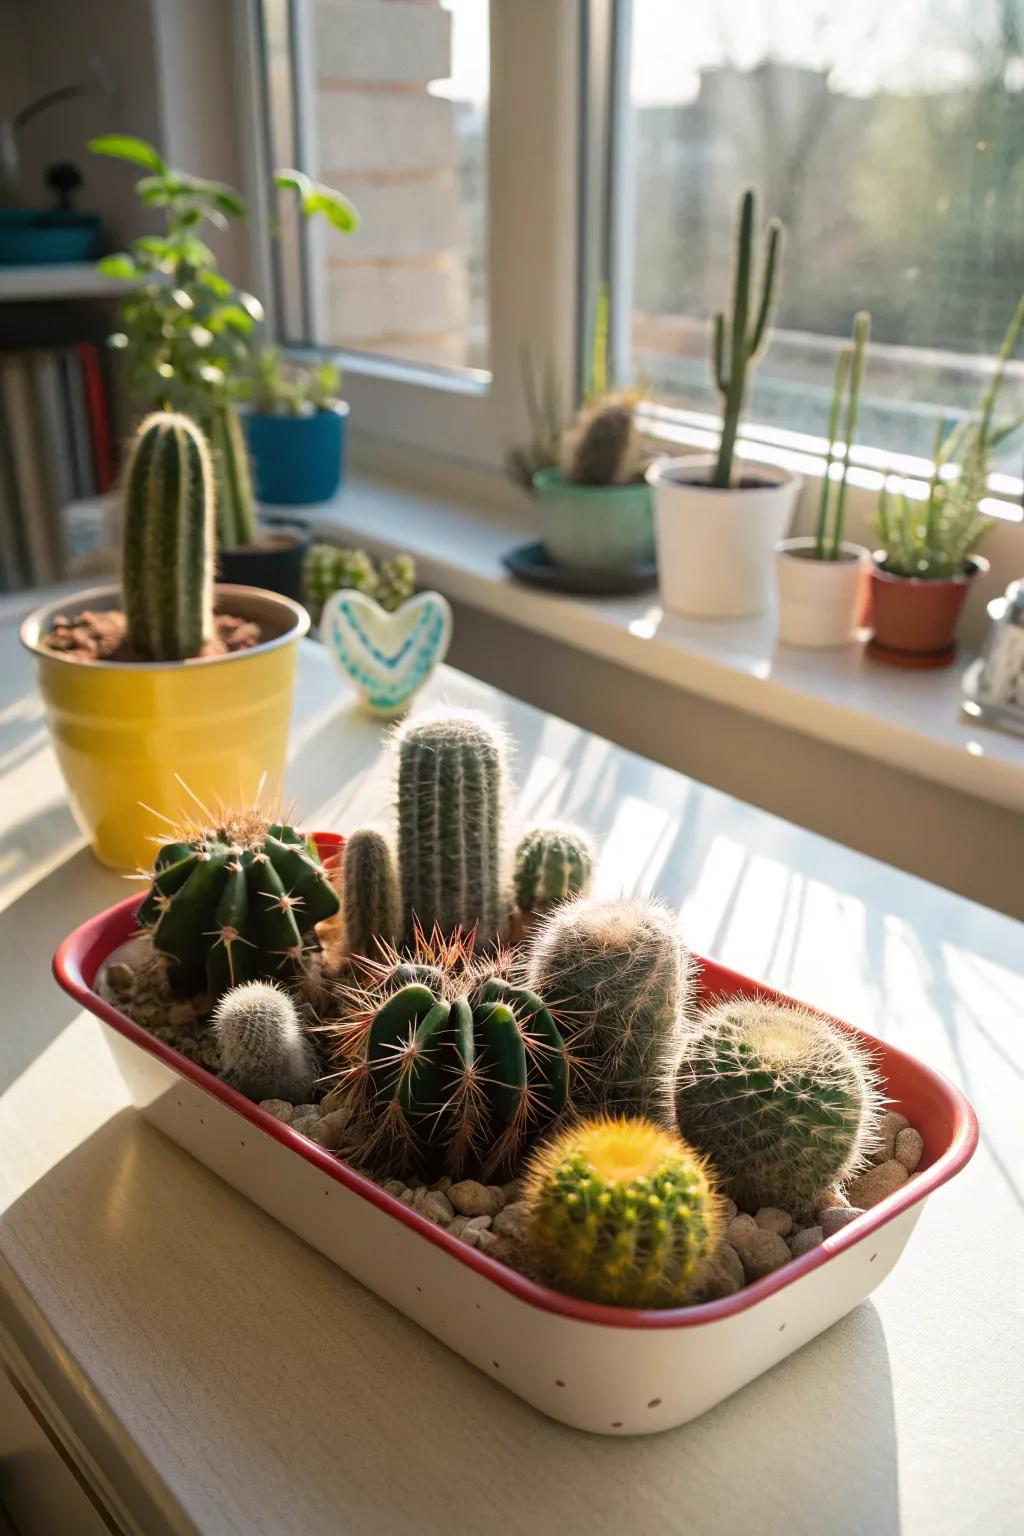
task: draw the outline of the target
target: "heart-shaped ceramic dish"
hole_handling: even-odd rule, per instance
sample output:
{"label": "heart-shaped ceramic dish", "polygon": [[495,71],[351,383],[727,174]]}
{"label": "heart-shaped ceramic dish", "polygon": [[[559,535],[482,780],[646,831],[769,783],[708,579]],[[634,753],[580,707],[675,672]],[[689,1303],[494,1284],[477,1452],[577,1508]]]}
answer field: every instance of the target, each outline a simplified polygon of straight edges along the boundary
{"label": "heart-shaped ceramic dish", "polygon": [[393,717],[404,713],[417,693],[446,655],[451,641],[452,615],[448,602],[441,594],[431,591],[416,593],[391,614],[372,598],[354,589],[342,589],[332,594],[325,603],[319,633],[340,673],[357,689],[369,711],[379,716]]}

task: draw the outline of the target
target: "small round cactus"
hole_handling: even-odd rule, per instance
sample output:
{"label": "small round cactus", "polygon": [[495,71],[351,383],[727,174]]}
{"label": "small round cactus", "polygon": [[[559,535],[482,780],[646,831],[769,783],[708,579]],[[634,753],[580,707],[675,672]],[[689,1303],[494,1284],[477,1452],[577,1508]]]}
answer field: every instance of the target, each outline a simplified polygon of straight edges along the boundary
{"label": "small round cactus", "polygon": [[729,1194],[742,1208],[777,1207],[793,1211],[807,1207],[816,1191],[848,1179],[861,1170],[878,1139],[883,1109],[877,1074],[869,1053],[832,1023],[806,1009],[781,1006],[767,1000],[737,998],[721,1004],[704,1015],[697,1030],[685,1044],[675,1075],[675,1110],[680,1132],[712,1160]]}
{"label": "small round cactus", "polygon": [[308,1103],[318,1072],[318,1059],[302,1028],[294,1003],[286,993],[273,983],[254,981],[236,987],[223,995],[212,1017],[212,1027],[220,1051],[221,1075],[230,1084],[256,1102],[274,1098],[294,1103]]}
{"label": "small round cactus", "polygon": [[527,1207],[525,1248],[541,1274],[555,1287],[583,1300],[638,1308],[666,1307],[686,1303],[697,1263],[716,1249],[724,1226],[724,1205],[707,1162],[673,1133],[646,1121],[602,1116],[562,1132],[535,1154],[526,1176],[523,1198]]}
{"label": "small round cactus", "polygon": [[516,848],[513,877],[516,906],[523,914],[537,912],[578,894],[585,894],[592,874],[593,856],[590,844],[582,833],[573,828],[554,825],[539,825],[527,830]]}
{"label": "small round cactus", "polygon": [[651,1114],[660,1108],[663,1075],[679,1053],[692,984],[692,961],[680,936],[675,914],[658,902],[629,898],[609,900],[581,897],[557,907],[542,919],[533,934],[526,967],[527,985],[545,1000],[554,1015],[577,1065],[574,1094],[583,1106]]}

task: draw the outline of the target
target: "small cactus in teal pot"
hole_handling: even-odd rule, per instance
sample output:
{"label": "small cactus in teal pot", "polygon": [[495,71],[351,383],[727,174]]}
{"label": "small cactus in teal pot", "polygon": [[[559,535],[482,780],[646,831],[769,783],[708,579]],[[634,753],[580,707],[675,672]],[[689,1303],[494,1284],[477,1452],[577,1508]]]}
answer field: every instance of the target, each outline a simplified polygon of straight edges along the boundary
{"label": "small cactus in teal pot", "polygon": [[213,636],[214,480],[210,456],[202,432],[187,416],[159,411],[143,420],[133,441],[124,477],[122,586],[124,611],[132,644],[141,657],[156,661],[184,660],[200,656]]}

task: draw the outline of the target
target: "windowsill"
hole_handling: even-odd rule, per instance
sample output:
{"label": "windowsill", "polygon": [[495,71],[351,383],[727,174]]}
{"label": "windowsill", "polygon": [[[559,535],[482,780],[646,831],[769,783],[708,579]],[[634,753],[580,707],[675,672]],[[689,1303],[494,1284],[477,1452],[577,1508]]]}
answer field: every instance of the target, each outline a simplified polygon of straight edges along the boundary
{"label": "windowsill", "polygon": [[1024,740],[978,726],[960,714],[962,664],[933,673],[892,670],[869,660],[860,645],[839,651],[806,651],[776,646],[773,616],[741,621],[698,621],[662,614],[657,592],[630,598],[581,598],[549,594],[514,581],[502,568],[501,554],[532,536],[528,511],[482,508],[479,502],[414,489],[358,473],[331,504],[290,510],[313,521],[320,535],[334,542],[355,542],[374,552],[409,551],[417,559],[419,584],[435,586],[455,600],[660,681],[1010,809],[1024,810]]}

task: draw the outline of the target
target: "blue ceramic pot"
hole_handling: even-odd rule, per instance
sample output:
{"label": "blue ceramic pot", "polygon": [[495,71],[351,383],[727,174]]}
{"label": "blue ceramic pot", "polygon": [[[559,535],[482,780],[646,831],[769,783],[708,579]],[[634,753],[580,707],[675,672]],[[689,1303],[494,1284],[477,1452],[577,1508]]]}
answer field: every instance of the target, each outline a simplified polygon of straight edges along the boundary
{"label": "blue ceramic pot", "polygon": [[257,496],[261,502],[271,504],[303,505],[327,501],[334,496],[343,478],[348,405],[342,401],[337,407],[305,416],[247,413],[244,418]]}
{"label": "blue ceramic pot", "polygon": [[533,477],[543,543],[550,559],[557,564],[572,569],[594,572],[619,572],[647,567],[656,559],[650,487],[643,481],[605,487],[580,485],[565,481],[559,468],[538,471]]}

